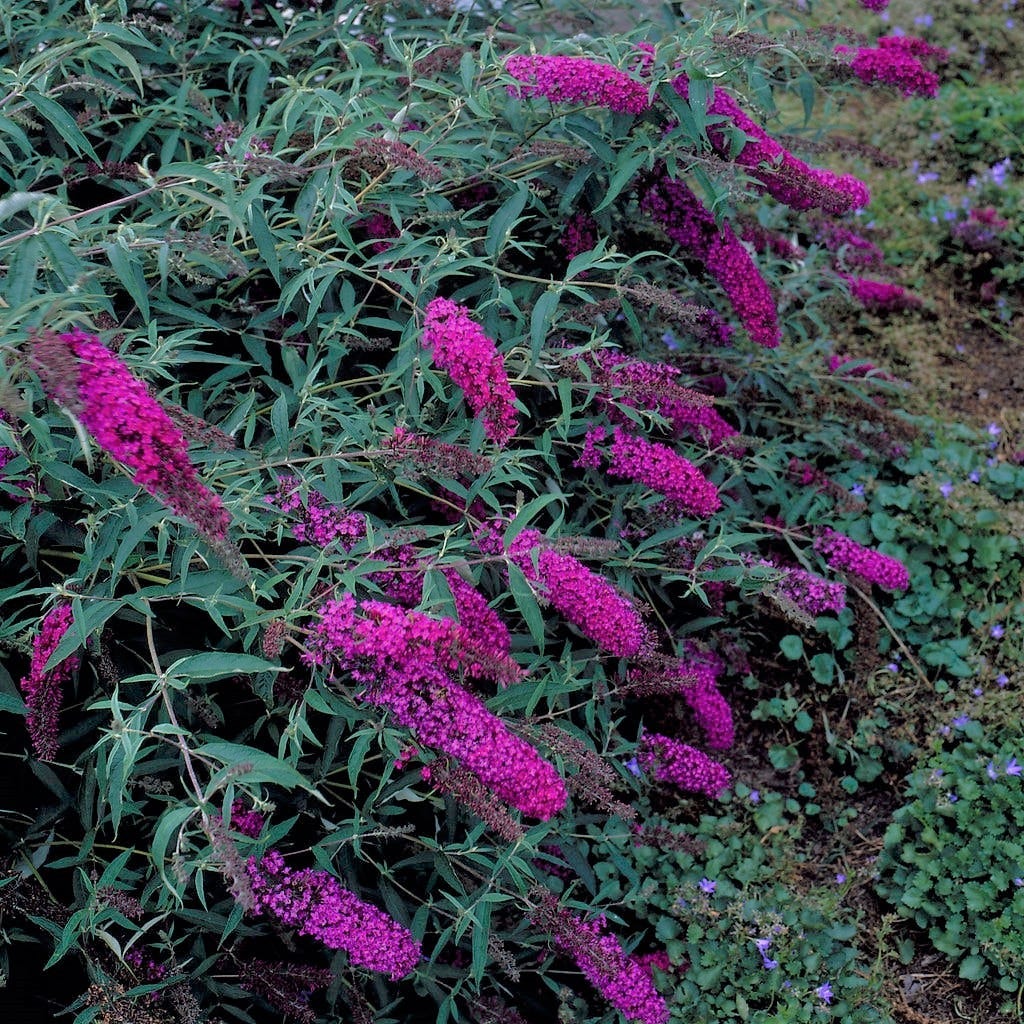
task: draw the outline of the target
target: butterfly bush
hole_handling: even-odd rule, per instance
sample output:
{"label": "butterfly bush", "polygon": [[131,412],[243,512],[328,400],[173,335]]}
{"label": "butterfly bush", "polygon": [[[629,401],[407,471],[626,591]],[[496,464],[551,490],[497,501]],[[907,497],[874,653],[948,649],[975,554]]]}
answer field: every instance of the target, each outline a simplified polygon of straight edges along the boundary
{"label": "butterfly bush", "polygon": [[434,360],[464,392],[466,401],[475,415],[481,419],[486,435],[501,447],[507,444],[516,433],[518,418],[515,409],[515,400],[501,356],[494,343],[470,317],[468,309],[444,298],[436,298],[426,305],[422,345],[431,350]]}
{"label": "butterfly bush", "polygon": [[526,742],[513,734],[503,721],[487,709],[482,700],[455,682],[452,676],[461,669],[460,626],[452,620],[433,619],[421,613],[376,601],[357,603],[351,593],[322,605],[304,657],[313,665],[332,665],[344,671],[363,686],[358,699],[389,710],[396,721],[412,731],[418,741],[449,756],[479,777],[498,797],[528,815],[545,820],[560,812],[568,798],[565,784],[555,769]]}
{"label": "butterfly bush", "polygon": [[[648,636],[648,630],[634,606],[607,580],[588,569],[573,556],[556,551],[547,545],[539,531],[527,529],[520,532],[508,546],[508,557],[523,573],[527,579],[540,585],[542,596],[563,616],[598,646],[615,656],[629,657],[638,653]],[[537,552],[535,567],[533,552]]]}
{"label": "butterfly bush", "polygon": [[603,916],[589,922],[560,906],[552,893],[537,893],[541,905],[534,911],[534,919],[550,931],[557,947],[571,955],[584,975],[601,995],[634,1024],[667,1024],[670,1015],[669,1006],[654,985],[649,967],[638,959],[625,953],[614,936],[607,933]]}
{"label": "butterfly bush", "polygon": [[840,278],[844,280],[849,288],[851,296],[860,304],[872,312],[882,313],[921,308],[922,303],[920,298],[901,286],[890,282],[869,278],[840,274]]}
{"label": "butterfly bush", "polygon": [[731,776],[726,768],[699,750],[672,738],[655,733],[647,733],[642,739],[637,755],[637,760],[641,767],[651,770],[656,780],[670,783],[685,791],[700,793],[712,798],[717,797],[731,785]]}
{"label": "butterfly bush", "polygon": [[714,407],[711,397],[679,383],[682,373],[681,368],[664,363],[654,363],[629,357],[619,351],[608,350],[592,354],[588,360],[591,379],[623,393],[621,397],[603,394],[598,396],[613,422],[626,423],[626,416],[617,411],[617,405],[654,411],[666,419],[677,436],[685,435],[699,439],[709,448],[720,448],[730,455],[740,455],[743,449],[739,433]]}
{"label": "butterfly bush", "polygon": [[134,471],[133,481],[190,521],[203,536],[215,542],[225,541],[231,518],[218,496],[202,484],[188,456],[186,438],[148,388],[94,335],[78,329],[65,333],[45,332],[37,337],[31,349],[41,378],[51,396],[80,419],[101,447]]}
{"label": "butterfly bush", "polygon": [[43,759],[54,759],[59,748],[58,733],[58,720],[63,701],[64,689],[80,666],[80,657],[76,654],[70,655],[49,669],[45,666],[74,620],[70,604],[62,603],[55,606],[46,614],[34,639],[29,673],[21,679],[19,684],[27,706],[26,725],[35,755]]}
{"label": "butterfly bush", "polygon": [[663,164],[659,164],[647,182],[640,185],[640,207],[660,225],[670,239],[680,247],[682,256],[700,261],[717,281],[732,304],[734,310],[753,341],[767,348],[775,348],[780,344],[782,335],[775,301],[768,286],[747,250],[728,224],[718,225],[693,192],[683,182],[668,175]]}
{"label": "butterfly bush", "polygon": [[722,506],[716,487],[690,462],[666,445],[654,442],[618,427],[614,432],[609,451],[608,475],[636,481],[663,495],[674,510],[701,518],[708,517]]}
{"label": "butterfly bush", "polygon": [[[721,115],[750,138],[733,159],[751,173],[773,197],[795,210],[820,208],[834,214],[840,214],[868,206],[870,195],[866,185],[851,175],[837,175],[827,170],[812,168],[787,150],[754,122],[724,89],[716,88],[708,109],[709,114]],[[728,158],[730,151],[729,136],[714,125],[708,125],[708,136],[719,155]],[[682,98],[689,98],[689,81],[686,75],[673,78],[672,86]]]}
{"label": "butterfly bush", "polygon": [[925,67],[920,58],[946,59],[946,52],[913,37],[893,36],[879,38],[877,47],[858,47],[855,51],[846,45],[836,45],[835,53],[842,57],[852,54],[848,59],[851,72],[863,82],[870,85],[881,84],[893,86],[907,96],[915,95],[927,98],[937,97],[939,86],[939,75]]}
{"label": "butterfly bush", "polygon": [[335,877],[326,871],[308,868],[296,870],[286,866],[282,853],[272,850],[261,858],[251,857],[245,865],[254,900],[254,912],[272,916],[282,924],[296,929],[299,934],[314,938],[327,947],[346,951],[352,965],[383,973],[395,981],[413,972],[422,957],[420,946],[406,928],[375,907],[363,901],[341,885]]}
{"label": "butterfly bush", "polygon": [[540,96],[556,103],[564,102],[606,107],[615,112],[639,114],[649,107],[648,88],[613,66],[583,57],[536,55],[512,55],[505,61],[505,70],[525,85],[507,85],[509,95],[520,98]]}
{"label": "butterfly bush", "polygon": [[815,539],[814,547],[824,555],[829,566],[834,569],[852,573],[869,583],[875,583],[887,590],[906,590],[909,586],[909,572],[906,566],[897,559],[861,545],[849,537],[830,528],[824,528]]}

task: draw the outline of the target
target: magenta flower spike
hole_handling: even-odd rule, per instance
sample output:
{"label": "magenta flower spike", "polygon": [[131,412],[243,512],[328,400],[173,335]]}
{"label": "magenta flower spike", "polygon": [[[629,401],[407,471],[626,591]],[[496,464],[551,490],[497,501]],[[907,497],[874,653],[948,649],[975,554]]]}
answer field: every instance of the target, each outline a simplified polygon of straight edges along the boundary
{"label": "magenta flower spike", "polygon": [[466,308],[444,298],[436,298],[427,305],[422,341],[424,347],[431,349],[434,360],[464,392],[466,402],[475,415],[481,419],[487,436],[500,446],[504,446],[515,434],[518,422],[514,396],[501,356],[494,343],[471,318]]}
{"label": "magenta flower spike", "polygon": [[520,98],[541,96],[555,103],[563,102],[605,107],[615,112],[639,114],[649,108],[648,87],[611,65],[583,57],[542,55],[513,55],[506,60],[505,70],[524,85],[508,85],[507,90],[510,95]]}

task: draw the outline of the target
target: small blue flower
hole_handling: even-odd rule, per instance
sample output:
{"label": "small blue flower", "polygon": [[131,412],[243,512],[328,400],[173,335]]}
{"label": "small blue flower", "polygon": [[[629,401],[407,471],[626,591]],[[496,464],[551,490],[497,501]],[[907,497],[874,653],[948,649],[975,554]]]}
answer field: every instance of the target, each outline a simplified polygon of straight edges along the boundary
{"label": "small blue flower", "polygon": [[980,483],[981,476],[979,470],[973,470],[969,475],[969,480],[975,484]]}
{"label": "small blue flower", "polygon": [[899,672],[900,668],[899,664],[896,662],[891,662],[886,665],[886,669],[894,674]]}
{"label": "small blue flower", "polygon": [[1010,776],[1020,776],[1024,770],[1024,766],[1021,766],[1013,756],[1006,764],[1005,773]]}
{"label": "small blue flower", "polygon": [[990,423],[987,428],[987,433],[992,437],[998,437],[1002,432],[1000,427],[995,423]]}
{"label": "small blue flower", "polygon": [[749,798],[750,802],[754,804],[758,804],[761,798],[760,795],[759,790],[753,789],[749,794]]}
{"label": "small blue flower", "polygon": [[864,484],[860,483],[852,485],[850,489],[852,494],[858,497],[863,497],[865,493],[865,489]]}
{"label": "small blue flower", "polygon": [[990,637],[997,639],[1001,639],[1005,632],[1005,627],[1000,623],[995,623],[990,629]]}
{"label": "small blue flower", "polygon": [[625,763],[625,767],[635,776],[639,776],[643,773],[635,756]]}
{"label": "small blue flower", "polygon": [[827,1005],[831,1004],[834,997],[834,994],[830,982],[826,981],[825,983],[815,989],[815,993],[822,1002]]}
{"label": "small blue flower", "polygon": [[1004,673],[1001,673],[996,679],[997,687],[1004,688],[1008,684],[1009,680],[1008,676]]}
{"label": "small blue flower", "polygon": [[983,689],[979,686],[980,687],[976,687],[972,690],[972,694],[976,697],[980,697],[983,693]]}
{"label": "small blue flower", "polygon": [[947,798],[950,803],[956,803],[959,798],[955,792],[951,792],[947,794]]}
{"label": "small blue flower", "polygon": [[699,883],[699,887],[701,891],[707,894],[712,894],[716,891],[717,882],[703,877]]}
{"label": "small blue flower", "polygon": [[964,729],[971,721],[970,717],[966,715],[962,715],[952,719],[952,725],[958,729]]}
{"label": "small blue flower", "polygon": [[1013,884],[1017,887],[1024,887],[1024,878],[1018,877],[1013,878]]}
{"label": "small blue flower", "polygon": [[840,872],[835,875],[835,882],[840,885],[846,882],[847,878],[845,874]]}
{"label": "small blue flower", "polygon": [[950,481],[946,481],[938,487],[943,496],[948,499],[951,495],[954,489],[954,485]]}
{"label": "small blue flower", "polygon": [[986,772],[989,778],[994,780],[998,778],[998,772],[995,767],[994,762],[990,761],[986,768]]}

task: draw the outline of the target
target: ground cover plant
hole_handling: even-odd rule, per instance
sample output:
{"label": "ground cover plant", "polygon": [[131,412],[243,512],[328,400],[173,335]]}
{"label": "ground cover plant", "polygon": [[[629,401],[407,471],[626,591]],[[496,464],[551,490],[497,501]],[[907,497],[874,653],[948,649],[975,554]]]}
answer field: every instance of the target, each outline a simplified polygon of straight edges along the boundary
{"label": "ground cover plant", "polygon": [[[616,32],[614,13],[570,4],[90,3],[14,1],[3,18],[0,453],[0,703],[10,795],[0,815],[3,973],[41,1015],[76,1021],[378,1020],[886,1021],[899,1020],[891,967],[930,940],[990,1007],[1010,1006],[1022,979],[986,891],[964,905],[993,929],[974,946],[931,933],[943,907],[917,872],[937,808],[913,773],[920,758],[964,759],[961,732],[1001,766],[995,808],[1020,813],[1008,737],[1016,691],[1020,466],[1003,427],[941,431],[902,412],[908,385],[854,351],[861,327],[899,332],[928,307],[866,231],[877,151],[829,135],[834,110],[936,98],[951,55],[940,41],[864,29],[879,12],[851,2],[848,26],[818,25],[804,5],[745,3],[654,9],[643,25]],[[878,855],[905,775],[915,780],[875,868],[850,843],[865,828]],[[964,252],[997,222],[962,216]],[[989,277],[1003,281],[1017,237],[1007,233]],[[920,930],[880,916],[873,885]]]}

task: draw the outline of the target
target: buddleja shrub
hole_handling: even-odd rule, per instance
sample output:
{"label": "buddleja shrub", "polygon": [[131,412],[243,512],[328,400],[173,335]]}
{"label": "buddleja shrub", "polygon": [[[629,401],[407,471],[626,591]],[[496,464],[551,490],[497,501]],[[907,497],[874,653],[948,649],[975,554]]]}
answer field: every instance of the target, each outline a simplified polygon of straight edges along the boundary
{"label": "buddleja shrub", "polygon": [[[49,964],[85,966],[74,1020],[320,1018],[521,1020],[620,1013],[650,1024],[688,1015],[688,1000],[655,965],[685,966],[639,914],[615,905],[589,865],[616,858],[580,839],[586,823],[637,828],[635,797],[656,789],[696,807],[728,790],[737,723],[723,688],[780,627],[849,644],[846,578],[864,593],[909,587],[897,537],[887,554],[852,539],[861,506],[823,470],[850,456],[882,464],[907,426],[872,398],[880,375],[831,348],[821,309],[828,296],[900,307],[899,286],[853,277],[835,254],[852,243],[842,218],[870,198],[857,177],[810,166],[759,126],[775,95],[797,94],[813,114],[813,67],[841,83],[860,79],[931,92],[939,51],[913,39],[849,48],[827,32],[774,42],[770,7],[753,4],[611,38],[581,36],[572,10],[507,6],[493,13],[395,5],[112,2],[42,6],[21,0],[5,8],[2,117],[4,362],[2,449],[2,710],[25,809],[5,822],[4,907],[23,935],[52,943]],[[768,230],[782,203],[803,226],[792,242]]]}

